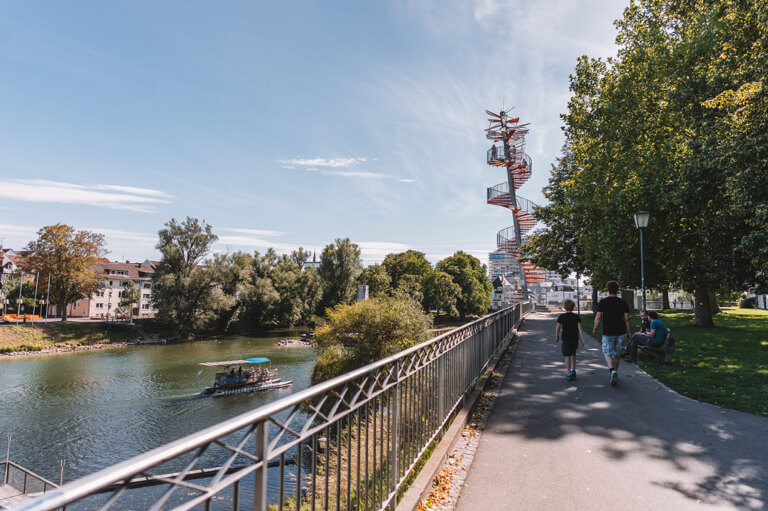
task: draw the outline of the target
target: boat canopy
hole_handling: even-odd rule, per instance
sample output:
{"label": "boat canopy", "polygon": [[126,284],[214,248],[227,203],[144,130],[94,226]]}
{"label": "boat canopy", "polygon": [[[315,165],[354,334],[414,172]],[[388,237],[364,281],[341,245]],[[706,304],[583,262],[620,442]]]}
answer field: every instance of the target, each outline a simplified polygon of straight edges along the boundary
{"label": "boat canopy", "polygon": [[269,362],[270,360],[267,358],[250,358],[245,361],[248,363],[253,363],[253,364]]}
{"label": "boat canopy", "polygon": [[249,358],[251,359],[235,360],[226,361],[210,362],[204,362],[199,364],[201,365],[210,367],[219,366],[226,366],[248,364],[254,364],[267,362],[271,361],[267,358]]}

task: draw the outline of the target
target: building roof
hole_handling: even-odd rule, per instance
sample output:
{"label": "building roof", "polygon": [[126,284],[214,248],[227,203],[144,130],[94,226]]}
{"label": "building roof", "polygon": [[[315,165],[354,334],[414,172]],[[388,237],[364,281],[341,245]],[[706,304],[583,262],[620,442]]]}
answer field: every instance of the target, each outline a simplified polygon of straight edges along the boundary
{"label": "building roof", "polygon": [[[113,280],[130,280],[149,279],[154,272],[154,267],[140,263],[114,262],[103,262],[99,261],[91,265],[93,271],[97,278],[103,279],[107,277]],[[125,271],[127,275],[108,275],[109,270]]]}

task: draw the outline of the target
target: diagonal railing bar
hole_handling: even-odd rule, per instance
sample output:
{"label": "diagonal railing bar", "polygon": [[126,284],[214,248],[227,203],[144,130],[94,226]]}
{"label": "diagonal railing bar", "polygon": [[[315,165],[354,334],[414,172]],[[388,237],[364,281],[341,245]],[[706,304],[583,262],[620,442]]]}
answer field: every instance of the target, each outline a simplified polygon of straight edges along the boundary
{"label": "diagonal railing bar", "polygon": [[126,484],[116,490],[103,506],[101,509],[106,511],[110,509],[128,489],[127,481]]}
{"label": "diagonal railing bar", "polygon": [[[231,499],[233,509],[251,508],[263,509],[272,502],[282,511],[289,501],[292,509],[334,509],[381,510],[394,507],[402,487],[432,442],[440,438],[447,424],[465,400],[468,392],[507,344],[511,332],[523,315],[533,309],[533,303],[522,303],[497,312],[384,359],[296,393],[55,489],[35,500],[16,508],[20,511],[51,511],[82,501],[87,509],[136,509],[126,492],[135,476],[155,479],[161,490],[157,495],[141,495],[152,502],[141,507],[156,509],[218,509],[224,499]],[[221,465],[206,478],[192,473],[203,461],[224,454]],[[184,469],[172,477],[155,474],[170,462]],[[254,492],[241,492],[239,484],[250,475],[256,483]],[[295,469],[285,470],[287,455],[295,459]],[[107,502],[90,500],[90,495],[107,495]],[[240,467],[234,465],[240,458],[251,463]]]}
{"label": "diagonal railing bar", "polygon": [[256,464],[249,465],[238,471],[230,474],[230,477],[222,479],[219,485],[209,487],[206,492],[196,497],[173,508],[176,511],[182,511],[194,508],[208,501],[223,490],[232,486],[240,481],[247,476],[257,471],[264,465],[260,462]]}
{"label": "diagonal railing bar", "polygon": [[276,447],[279,443],[282,438],[288,438],[284,436],[285,432],[292,434],[296,438],[300,438],[301,436],[300,432],[293,431],[290,427],[279,422],[274,418],[272,417],[267,420],[280,428],[277,433],[269,443],[269,449],[270,451]]}
{"label": "diagonal railing bar", "polygon": [[217,484],[227,473],[229,469],[237,458],[240,456],[244,457],[253,461],[258,461],[258,458],[243,450],[243,448],[252,437],[255,432],[255,427],[251,427],[244,435],[240,443],[237,447],[231,447],[226,444],[216,441],[215,443],[234,453],[236,455],[230,457],[219,469],[211,482],[212,485]]}
{"label": "diagonal railing bar", "polygon": [[155,476],[155,480],[167,483],[173,486],[174,490],[182,488],[191,489],[203,493],[207,492],[211,487],[208,485],[201,485],[189,482],[183,479],[180,480],[176,478],[167,478],[160,476]]}
{"label": "diagonal railing bar", "polygon": [[344,401],[344,397],[348,389],[348,384],[345,384],[342,388],[340,392],[333,390],[330,391],[331,396],[335,396],[337,398],[331,409],[328,414],[328,419],[333,420],[336,415],[337,410],[341,407],[342,404],[348,404]]}
{"label": "diagonal railing bar", "polygon": [[184,479],[191,469],[201,460],[203,455],[211,444],[218,439],[212,439],[211,441],[198,448],[193,456],[186,466],[179,473],[173,480],[170,487],[164,493],[152,509],[161,509],[163,504],[168,501],[173,493],[178,489],[179,483],[184,480]]}

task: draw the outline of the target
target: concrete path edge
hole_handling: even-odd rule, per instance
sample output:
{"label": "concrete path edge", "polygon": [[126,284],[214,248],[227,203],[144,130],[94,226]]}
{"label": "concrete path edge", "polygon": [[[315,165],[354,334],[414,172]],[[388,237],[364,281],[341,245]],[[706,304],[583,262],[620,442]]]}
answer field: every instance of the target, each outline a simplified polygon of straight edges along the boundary
{"label": "concrete path edge", "polygon": [[401,500],[397,505],[396,511],[416,511],[421,503],[428,495],[432,488],[433,479],[444,466],[450,454],[453,450],[467,424],[477,400],[485,391],[491,376],[503,355],[517,336],[517,332],[524,321],[524,316],[508,334],[503,349],[499,350],[499,355],[493,360],[473,392],[465,400],[464,404],[454,418],[451,425],[438,444],[432,454],[409,487]]}

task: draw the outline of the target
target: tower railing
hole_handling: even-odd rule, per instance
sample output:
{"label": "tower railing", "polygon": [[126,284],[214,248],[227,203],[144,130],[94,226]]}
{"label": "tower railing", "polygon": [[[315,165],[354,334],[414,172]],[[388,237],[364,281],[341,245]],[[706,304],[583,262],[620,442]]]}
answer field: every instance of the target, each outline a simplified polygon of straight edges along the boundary
{"label": "tower railing", "polygon": [[[48,511],[73,504],[75,509],[214,509],[267,509],[268,503],[276,509],[373,510],[394,509],[400,492],[432,442],[440,438],[447,424],[494,358],[500,355],[524,314],[536,309],[531,301],[506,308],[392,356],[301,391],[55,489],[29,503],[17,507],[14,511]],[[152,488],[127,490],[144,483]]]}

